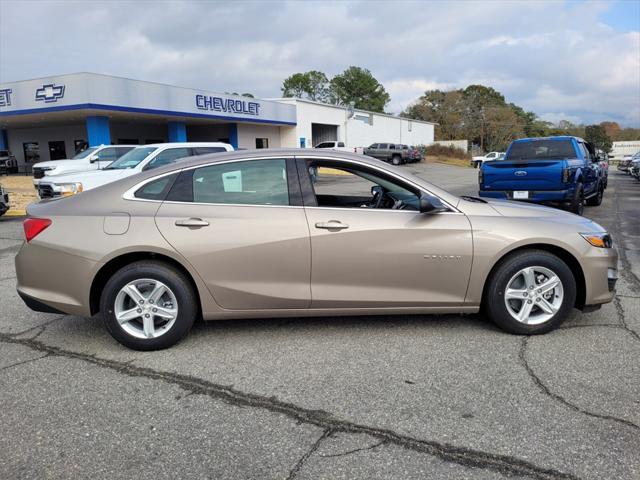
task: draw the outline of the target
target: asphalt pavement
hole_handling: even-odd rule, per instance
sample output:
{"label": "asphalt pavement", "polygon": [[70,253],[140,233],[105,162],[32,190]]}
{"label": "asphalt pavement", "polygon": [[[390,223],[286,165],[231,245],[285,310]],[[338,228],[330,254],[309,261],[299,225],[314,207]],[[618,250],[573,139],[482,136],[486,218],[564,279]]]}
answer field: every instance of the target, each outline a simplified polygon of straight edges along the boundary
{"label": "asphalt pavement", "polygon": [[[106,332],[98,319],[30,312],[16,295],[13,259],[22,242],[21,222],[0,218],[0,479],[82,478],[108,479],[490,479],[513,478],[560,479],[640,479],[640,183],[613,170],[602,207],[587,207],[585,214],[610,230],[619,249],[621,274],[616,301],[591,314],[574,313],[559,331],[530,338],[505,334],[478,315],[268,319],[200,322],[181,344],[161,352],[135,352],[118,345]],[[476,194],[476,169],[420,164],[405,167],[457,194]]]}

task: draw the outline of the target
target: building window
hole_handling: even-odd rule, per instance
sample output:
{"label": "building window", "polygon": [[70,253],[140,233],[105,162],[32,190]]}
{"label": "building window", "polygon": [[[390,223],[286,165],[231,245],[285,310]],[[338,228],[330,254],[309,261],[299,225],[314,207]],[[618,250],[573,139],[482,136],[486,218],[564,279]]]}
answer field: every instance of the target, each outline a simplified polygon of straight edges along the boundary
{"label": "building window", "polygon": [[39,142],[24,142],[23,145],[24,158],[26,163],[36,163],[40,161]]}
{"label": "building window", "polygon": [[268,138],[256,138],[256,149],[260,149],[269,148],[269,145]]}
{"label": "building window", "polygon": [[76,139],[78,140],[74,140],[74,148],[75,154],[81,153],[82,152],[88,148],[88,144],[86,140],[82,139]]}

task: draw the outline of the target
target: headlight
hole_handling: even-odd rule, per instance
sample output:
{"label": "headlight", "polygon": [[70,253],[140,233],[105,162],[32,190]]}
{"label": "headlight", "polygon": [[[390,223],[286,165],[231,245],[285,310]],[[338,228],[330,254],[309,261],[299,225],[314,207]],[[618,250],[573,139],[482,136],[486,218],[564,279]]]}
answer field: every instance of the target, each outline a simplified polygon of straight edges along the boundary
{"label": "headlight", "polygon": [[605,232],[599,232],[597,233],[581,233],[580,235],[588,242],[593,246],[600,248],[612,248],[612,240],[611,235]]}
{"label": "headlight", "polygon": [[82,183],[78,182],[73,183],[56,184],[59,192],[62,196],[68,196],[77,194],[82,192],[83,188]]}

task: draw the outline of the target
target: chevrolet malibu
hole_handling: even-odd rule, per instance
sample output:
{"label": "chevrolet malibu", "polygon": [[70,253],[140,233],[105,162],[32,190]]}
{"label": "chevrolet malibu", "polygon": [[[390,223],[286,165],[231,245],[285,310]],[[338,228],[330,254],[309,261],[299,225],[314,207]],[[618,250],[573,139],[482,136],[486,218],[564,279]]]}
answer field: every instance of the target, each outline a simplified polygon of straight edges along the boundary
{"label": "chevrolet malibu", "polygon": [[108,332],[118,341],[133,349],[152,350],[172,346],[186,335],[197,318],[208,320],[256,317],[374,315],[483,312],[505,331],[516,334],[540,334],[558,327],[574,307],[586,311],[612,300],[617,276],[617,254],[609,234],[598,224],[573,214],[534,205],[455,196],[403,170],[368,157],[341,152],[291,149],[232,152],[201,156],[155,169],[73,196],[43,201],[30,206],[24,228],[26,240],[16,258],[19,295],[33,310],[87,316],[100,315]]}

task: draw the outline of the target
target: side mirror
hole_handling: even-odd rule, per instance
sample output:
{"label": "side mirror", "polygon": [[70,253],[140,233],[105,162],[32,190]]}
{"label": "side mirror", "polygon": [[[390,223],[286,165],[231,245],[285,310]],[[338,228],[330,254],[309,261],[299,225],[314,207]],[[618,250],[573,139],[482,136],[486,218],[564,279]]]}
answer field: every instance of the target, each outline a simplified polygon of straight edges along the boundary
{"label": "side mirror", "polygon": [[448,208],[436,197],[430,196],[425,194],[421,194],[419,201],[419,208],[421,213],[430,213],[430,214],[439,212],[448,211]]}
{"label": "side mirror", "polygon": [[89,157],[89,162],[92,164],[100,160],[98,156],[94,154]]}

